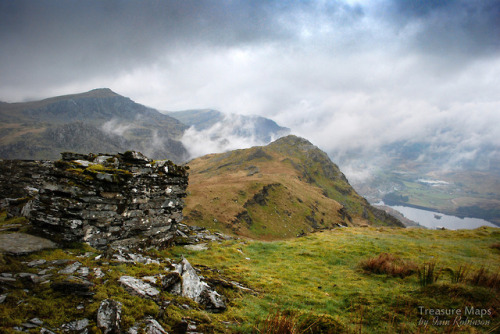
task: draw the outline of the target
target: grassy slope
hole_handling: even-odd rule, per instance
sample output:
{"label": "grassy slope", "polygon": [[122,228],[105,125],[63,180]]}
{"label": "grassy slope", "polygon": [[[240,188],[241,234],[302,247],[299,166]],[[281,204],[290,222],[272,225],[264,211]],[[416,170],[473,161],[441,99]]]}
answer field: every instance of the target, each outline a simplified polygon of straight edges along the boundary
{"label": "grassy slope", "polygon": [[[26,263],[37,259],[78,261],[90,269],[98,267],[107,275],[102,278],[89,278],[95,284],[92,290],[95,294],[92,299],[66,295],[53,291],[49,284],[33,285],[26,291],[19,280],[19,288],[10,291],[6,300],[0,306],[0,332],[13,333],[12,327],[37,316],[47,326],[56,328],[69,321],[86,318],[91,320],[91,333],[101,333],[95,326],[96,313],[102,299],[112,298],[123,303],[122,328],[126,329],[147,315],[155,316],[169,332],[182,319],[192,319],[198,322],[198,328],[205,333],[255,333],[263,328],[266,318],[277,311],[288,315],[288,319],[303,330],[311,325],[310,333],[493,333],[492,329],[500,325],[500,286],[489,288],[474,285],[469,282],[452,284],[449,274],[445,270],[435,284],[421,287],[416,274],[403,278],[366,272],[360,268],[360,263],[385,251],[420,265],[429,261],[436,261],[439,269],[457,269],[463,265],[470,266],[470,272],[482,267],[498,272],[500,265],[500,232],[498,228],[452,231],[369,227],[365,228],[346,228],[314,233],[305,237],[273,242],[232,240],[211,243],[208,250],[200,252],[190,251],[180,246],[161,251],[150,249],[147,255],[157,258],[179,260],[183,256],[200,269],[203,276],[209,280],[222,278],[237,281],[256,291],[256,295],[229,289],[220,290],[228,299],[228,310],[220,314],[208,313],[189,300],[162,292],[160,299],[171,302],[162,310],[154,302],[130,295],[117,283],[121,274],[139,277],[163,273],[165,264],[136,265],[110,262],[106,259],[96,260],[95,256],[102,253],[87,246],[77,245],[73,249],[43,251],[29,256],[14,257],[0,254],[0,272],[37,272],[41,269],[27,267]],[[432,317],[423,317],[431,322],[427,328],[417,325],[420,318],[418,306],[430,309],[461,309],[464,313],[465,307],[492,310],[492,315],[468,317],[488,321],[490,325],[453,327],[432,325]],[[68,264],[46,266],[52,274],[52,283],[64,278],[56,273]],[[185,310],[183,304],[191,305],[191,309]]]}
{"label": "grassy slope", "polygon": [[[178,247],[166,254],[173,257],[183,254],[193,263],[216,268],[224,275],[244,283],[260,292],[257,296],[247,294],[232,301],[228,312],[215,318],[219,321],[231,321],[235,326],[234,331],[250,332],[276,310],[295,315],[297,324],[315,322],[317,327],[335,328],[342,333],[424,333],[443,332],[452,333],[464,330],[469,333],[486,333],[500,322],[499,316],[500,298],[499,290],[474,286],[469,283],[452,284],[449,275],[443,272],[437,283],[421,288],[416,274],[403,278],[367,273],[358,266],[361,261],[386,251],[419,264],[435,260],[439,269],[449,268],[456,270],[462,265],[470,265],[472,270],[484,267],[494,271],[500,267],[500,251],[490,247],[500,241],[500,230],[493,228],[482,228],[474,230],[449,231],[379,228],[346,228],[312,234],[306,237],[283,241],[268,242],[248,241],[230,241],[220,244],[212,244],[210,250],[203,252],[190,252]],[[465,326],[452,328],[444,326],[432,326],[432,318],[427,330],[418,325],[418,305],[428,308],[460,308],[463,313],[466,306],[493,310],[493,316],[484,316],[482,320],[490,320],[491,326]],[[322,332],[317,328],[312,332]]]}
{"label": "grassy slope", "polygon": [[305,140],[289,135],[265,147],[257,147],[220,154],[208,155],[189,162],[190,170],[190,178],[185,211],[186,221],[190,224],[220,229],[224,231],[248,237],[269,240],[291,237],[314,228],[332,228],[339,224],[352,226],[366,224],[388,224],[374,216],[368,203],[354,191],[336,165],[331,162],[325,154]]}

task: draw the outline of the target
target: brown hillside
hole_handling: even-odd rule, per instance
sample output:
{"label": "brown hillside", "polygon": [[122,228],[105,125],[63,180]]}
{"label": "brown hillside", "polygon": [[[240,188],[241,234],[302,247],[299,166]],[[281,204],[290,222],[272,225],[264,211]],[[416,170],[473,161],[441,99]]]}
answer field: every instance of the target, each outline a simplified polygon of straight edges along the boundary
{"label": "brown hillside", "polygon": [[326,154],[304,139],[293,136],[288,136],[266,146],[209,155],[190,161],[190,177],[185,212],[187,223],[216,229],[246,237],[269,240],[293,237],[316,229],[331,228],[342,226],[383,225],[401,226],[399,221],[370,206],[367,201],[354,191],[336,165],[329,160]]}

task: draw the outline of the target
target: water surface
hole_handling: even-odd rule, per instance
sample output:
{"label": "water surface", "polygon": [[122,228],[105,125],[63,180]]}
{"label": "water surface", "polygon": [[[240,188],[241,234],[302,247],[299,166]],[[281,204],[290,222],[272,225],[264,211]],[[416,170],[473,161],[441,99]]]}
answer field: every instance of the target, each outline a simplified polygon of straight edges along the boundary
{"label": "water surface", "polygon": [[483,219],[475,218],[462,218],[426,210],[403,206],[388,206],[402,213],[405,217],[418,223],[423,226],[433,229],[443,227],[447,229],[474,229],[483,226],[499,227]]}

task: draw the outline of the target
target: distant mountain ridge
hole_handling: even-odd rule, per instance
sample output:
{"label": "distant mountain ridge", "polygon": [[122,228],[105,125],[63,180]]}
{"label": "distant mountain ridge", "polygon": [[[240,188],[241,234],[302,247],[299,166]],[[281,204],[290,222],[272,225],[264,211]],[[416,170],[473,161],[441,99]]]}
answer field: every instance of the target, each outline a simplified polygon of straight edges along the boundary
{"label": "distant mountain ridge", "polygon": [[[0,159],[58,159],[60,152],[65,151],[117,153],[128,150],[137,150],[154,159],[170,159],[177,163],[185,162],[192,154],[186,149],[200,143],[205,145],[208,150],[220,151],[218,145],[222,145],[225,151],[231,149],[231,141],[236,139],[241,142],[264,144],[291,132],[269,119],[258,116],[227,115],[217,111],[208,109],[174,112],[168,115],[157,110],[137,103],[106,88],[100,88],[83,93],[58,96],[36,101],[17,103],[0,102]],[[200,139],[197,130],[185,133],[191,126],[201,131],[209,129],[212,133],[202,133],[204,137]],[[216,144],[207,143],[206,136]]]}
{"label": "distant mountain ridge", "polygon": [[211,109],[196,109],[194,110],[189,110],[173,112],[169,112],[168,115],[172,116],[188,126],[192,126],[194,131],[204,134],[211,140],[215,142],[231,138],[236,140],[246,138],[250,139],[256,144],[266,144],[280,137],[290,134],[291,129],[278,125],[275,121],[261,116],[251,115],[250,116],[224,113]]}
{"label": "distant mountain ridge", "polygon": [[344,175],[325,153],[303,138],[291,135],[281,138],[266,146],[260,146],[218,154],[211,154],[190,161],[190,178],[185,211],[186,221],[190,224],[219,229],[246,237],[269,240],[292,237],[319,229],[326,229],[344,226],[378,225],[383,226],[403,226],[400,221],[373,207],[351,187]]}
{"label": "distant mountain ridge", "polygon": [[60,151],[99,152],[113,153],[128,150],[138,150],[154,158],[168,158],[179,163],[187,158],[187,152],[180,140],[187,126],[177,120],[154,109],[139,104],[108,89],[96,89],[85,93],[61,96],[25,103],[9,103],[0,105],[1,136],[0,141],[0,158],[36,159],[58,159]]}

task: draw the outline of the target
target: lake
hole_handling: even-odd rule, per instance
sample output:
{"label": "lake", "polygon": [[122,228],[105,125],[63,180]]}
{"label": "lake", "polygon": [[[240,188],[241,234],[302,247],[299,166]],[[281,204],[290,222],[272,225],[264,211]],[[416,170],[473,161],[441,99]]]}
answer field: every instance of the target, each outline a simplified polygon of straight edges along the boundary
{"label": "lake", "polygon": [[462,218],[458,217],[415,208],[403,206],[389,206],[392,208],[402,213],[405,217],[418,223],[423,226],[433,229],[440,227],[453,230],[458,229],[474,229],[483,226],[499,227],[483,219],[475,218]]}

